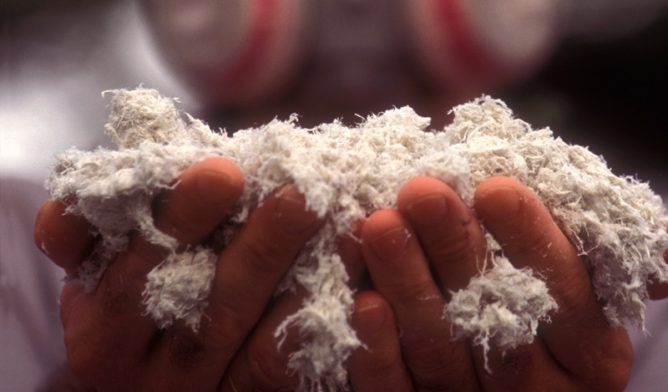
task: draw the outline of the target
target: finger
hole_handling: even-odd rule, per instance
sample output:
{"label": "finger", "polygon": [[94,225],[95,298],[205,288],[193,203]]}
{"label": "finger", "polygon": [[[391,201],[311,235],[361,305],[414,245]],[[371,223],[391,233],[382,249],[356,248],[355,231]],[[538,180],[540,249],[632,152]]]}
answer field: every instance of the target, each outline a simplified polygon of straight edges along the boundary
{"label": "finger", "polygon": [[407,218],[415,232],[445,292],[465,288],[471,277],[475,276],[483,267],[485,256],[485,241],[480,226],[470,210],[450,187],[438,180],[428,177],[416,177],[403,186],[398,195],[398,207],[403,216]]}
{"label": "finger", "polygon": [[294,186],[287,186],[267,199],[252,215],[245,225],[220,255],[208,305],[205,310],[206,318],[202,323],[198,335],[186,328],[172,328],[161,341],[151,362],[150,372],[162,383],[158,385],[152,385],[148,388],[159,390],[167,387],[177,390],[191,389],[196,390],[208,390],[216,388],[230,361],[257,322],[281,279],[307,241],[318,229],[321,222],[313,212],[306,211],[304,198],[296,190]]}
{"label": "finger", "polygon": [[286,292],[276,301],[269,312],[262,320],[240,352],[235,357],[220,385],[220,391],[233,392],[263,390],[294,390],[299,383],[297,375],[288,371],[287,365],[289,358],[289,353],[296,351],[300,348],[298,339],[299,333],[294,326],[289,327],[288,335],[284,342],[279,346],[279,339],[273,336],[277,327],[290,315],[298,311],[307,295],[302,288],[295,292]]}
{"label": "finger", "polygon": [[[296,375],[288,370],[287,366],[290,354],[298,350],[307,342],[297,326],[288,328],[287,334],[282,340],[275,336],[275,332],[286,317],[295,313],[301,308],[308,294],[300,287],[296,292],[288,291],[281,295],[266,315],[262,319],[232,363],[220,386],[220,390],[226,392],[268,390],[294,390],[297,386],[299,381]],[[364,266],[359,243],[350,236],[345,236],[339,242],[339,253],[348,273],[350,287],[355,287],[361,278]]]}
{"label": "finger", "polygon": [[373,391],[413,391],[410,376],[402,360],[399,340],[391,308],[383,298],[376,293],[369,291],[358,294],[355,300],[355,310],[353,316],[352,324],[364,345],[352,353],[349,363],[349,369],[350,380],[354,391],[358,392]]}
{"label": "finger", "polygon": [[588,390],[585,385],[576,381],[572,376],[555,362],[541,340],[539,339],[530,344],[521,346],[514,349],[503,352],[491,346],[487,359],[490,372],[485,369],[485,359],[481,348],[474,348],[474,354],[479,380],[483,386],[483,390],[491,392],[520,391],[571,391]]}
{"label": "finger", "polygon": [[90,252],[94,242],[94,236],[92,232],[92,227],[82,216],[66,213],[67,205],[59,201],[49,201],[41,206],[36,218],[34,234],[34,240],[39,249],[57,265],[65,270],[70,275],[75,275],[79,265]]}
{"label": "finger", "polygon": [[366,269],[362,253],[360,237],[363,225],[362,221],[356,223],[354,231],[341,237],[338,242],[338,248],[339,254],[344,265],[349,278],[348,285],[351,289],[356,290],[364,276]]}
{"label": "finger", "polygon": [[[668,283],[650,282],[648,286],[648,291],[651,299],[656,300],[663,299],[668,297]],[[664,253],[664,262],[668,264],[668,248]]]}
{"label": "finger", "polygon": [[[207,237],[218,225],[236,202],[241,194],[243,187],[243,175],[233,162],[223,158],[209,158],[194,165],[181,175],[174,191],[168,192],[160,199],[155,207],[155,226],[162,232],[174,238],[182,245],[192,245],[197,244]],[[145,240],[138,238],[135,245],[135,249],[141,247],[143,252],[142,257],[151,261],[157,260],[161,262],[164,251],[158,247],[147,244]]]}
{"label": "finger", "polygon": [[547,210],[534,193],[515,180],[498,176],[482,183],[475,192],[475,208],[485,225],[500,243],[505,253],[517,267],[529,266],[546,278],[549,289],[559,305],[558,311],[552,317],[552,323],[544,325],[542,329],[547,347],[561,365],[591,385],[609,387],[603,389],[616,390],[621,388],[628,380],[632,358],[632,351],[627,334],[623,329],[611,327],[604,317],[591,287],[588,273],[576,250],[561,231]]}
{"label": "finger", "polygon": [[380,210],[371,215],[362,228],[363,254],[375,288],[388,302],[391,306],[398,325],[402,332],[401,343],[404,360],[413,377],[415,387],[435,390],[457,388],[476,388],[476,383],[472,362],[467,345],[461,341],[452,341],[450,334],[450,325],[442,316],[445,301],[433,279],[424,255],[408,224],[396,210]]}
{"label": "finger", "polygon": [[[70,301],[76,301],[76,306],[63,304],[70,309],[64,322],[68,361],[77,374],[95,381],[96,385],[112,385],[132,379],[133,372],[141,372],[136,362],[143,359],[155,332],[155,323],[143,314],[142,293],[146,280],[146,275],[165,257],[166,251],[136,235],[131,241],[127,251],[119,255],[106,271],[95,292],[91,295],[83,293],[69,297]],[[169,234],[185,245],[204,240],[218,225],[240,195],[243,184],[242,174],[230,161],[220,158],[211,158],[194,165],[182,173],[179,182],[174,189],[167,192],[156,210],[155,223],[157,228]],[[128,374],[128,378],[119,378],[117,374]],[[138,379],[142,374],[135,374]]]}

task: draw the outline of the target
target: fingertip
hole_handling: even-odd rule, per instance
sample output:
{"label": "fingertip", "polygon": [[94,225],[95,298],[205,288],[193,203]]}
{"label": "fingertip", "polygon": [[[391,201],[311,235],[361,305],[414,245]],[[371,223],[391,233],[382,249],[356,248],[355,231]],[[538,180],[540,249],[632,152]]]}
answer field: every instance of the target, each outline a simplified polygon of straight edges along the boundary
{"label": "fingertip", "polygon": [[[237,201],[243,191],[244,181],[244,177],[239,168],[231,161],[227,159],[219,157],[212,157],[204,160],[194,165],[183,173],[181,181],[194,181],[193,191],[198,195],[202,202],[208,205],[217,207],[228,208]],[[188,176],[193,175],[192,180]]]}
{"label": "fingertip", "polygon": [[225,158],[214,157],[205,159],[191,166],[182,173],[176,186],[157,199],[155,217],[156,227],[162,231],[178,240],[181,244],[190,245],[198,242],[207,236],[222,220],[239,198],[243,190],[243,175],[234,163]]}
{"label": "fingertip", "polygon": [[448,214],[449,204],[456,202],[459,198],[453,190],[446,184],[436,179],[429,177],[417,177],[412,179],[402,187],[399,193],[397,203],[399,211],[410,220],[411,223],[416,229],[420,227],[428,229],[441,224]]}
{"label": "fingertip", "polygon": [[[661,283],[657,281],[653,276],[648,283],[647,287],[650,299],[655,300],[660,300],[668,297],[668,283]],[[663,254],[664,262],[668,264],[668,248]]]}
{"label": "fingertip", "polygon": [[230,159],[218,156],[214,156],[203,159],[191,167],[202,169],[206,169],[219,171],[224,172],[233,177],[243,180],[243,174],[238,166],[232,161]]}
{"label": "fingertip", "polygon": [[44,230],[44,216],[49,213],[47,211],[52,208],[54,208],[50,205],[54,202],[48,201],[41,205],[36,215],[35,220],[33,231],[33,240],[38,249],[48,256],[47,248],[44,242],[44,238],[46,234]]}
{"label": "fingertip", "polygon": [[[661,283],[655,280],[656,277],[651,277],[648,283],[647,287],[650,299],[655,300],[660,300],[668,297],[668,283]],[[666,249],[663,254],[663,259],[666,264],[668,264],[668,249]],[[668,228],[665,229],[668,231]]]}
{"label": "fingertip", "polygon": [[653,284],[648,286],[648,290],[649,296],[651,300],[660,300],[664,299],[668,297],[668,285],[663,285]]}
{"label": "fingertip", "polygon": [[474,195],[474,202],[481,202],[486,200],[498,190],[503,190],[507,191],[512,190],[518,193],[522,193],[529,189],[515,178],[503,176],[495,176],[487,179],[480,183],[476,188]]}
{"label": "fingertip", "polygon": [[403,218],[398,211],[387,209],[374,212],[367,220],[362,229],[363,254],[368,255],[373,255],[373,257],[365,257],[367,263],[387,262],[400,259],[406,254],[411,237],[413,236],[408,224]]}
{"label": "fingertip", "polygon": [[400,210],[406,207],[414,200],[423,196],[438,193],[443,193],[450,189],[448,185],[441,181],[435,178],[427,176],[417,176],[412,178],[403,185],[398,193],[397,204]]}
{"label": "fingertip", "polygon": [[502,222],[509,223],[514,221],[518,215],[522,206],[527,201],[527,196],[525,191],[525,187],[513,179],[506,177],[494,177],[485,181],[478,186],[474,195],[474,205],[478,214],[483,220],[495,222]]}
{"label": "fingertip", "polygon": [[484,194],[488,191],[498,187],[503,187],[520,189],[525,187],[522,183],[516,179],[512,177],[504,176],[493,176],[483,181],[477,186],[476,190],[476,194]]}
{"label": "fingertip", "polygon": [[365,243],[371,242],[394,228],[406,226],[402,216],[395,210],[389,209],[384,209],[373,212],[364,223],[361,229],[361,234],[362,242]]}
{"label": "fingertip", "polygon": [[66,213],[67,207],[63,202],[51,200],[43,204],[39,210],[36,217],[33,235],[35,243],[39,249],[57,265],[66,270],[72,270],[76,269],[90,249],[93,242],[92,227],[82,216]]}
{"label": "fingertip", "polygon": [[444,291],[457,290],[466,286],[471,278],[477,274],[485,257],[485,240],[480,226],[471,209],[452,188],[439,180],[428,177],[416,177],[407,183],[400,193],[398,205],[402,215],[408,220]]}
{"label": "fingertip", "polygon": [[53,224],[52,220],[57,219],[65,214],[66,206],[58,201],[50,200],[41,205],[36,215],[33,236],[34,241],[37,246],[45,255],[49,256],[49,247],[46,241],[49,239],[50,234]]}

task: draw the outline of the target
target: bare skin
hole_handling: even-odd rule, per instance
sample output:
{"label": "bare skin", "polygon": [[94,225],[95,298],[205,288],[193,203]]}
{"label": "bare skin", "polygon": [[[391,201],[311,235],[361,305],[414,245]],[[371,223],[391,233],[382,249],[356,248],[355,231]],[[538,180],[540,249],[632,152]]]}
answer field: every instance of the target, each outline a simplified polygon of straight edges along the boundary
{"label": "bare skin", "polygon": [[[231,360],[260,318],[271,298],[275,287],[289,267],[305,242],[318,229],[319,223],[314,214],[305,211],[303,198],[291,187],[287,187],[266,200],[252,215],[227,248],[220,254],[209,306],[206,310],[207,318],[197,336],[184,326],[177,325],[163,331],[158,330],[152,320],[142,314],[141,294],[147,272],[160,262],[164,252],[137,236],[132,239],[128,250],[119,256],[106,272],[96,290],[88,295],[77,286],[66,284],[61,294],[61,312],[69,365],[83,381],[102,390],[212,390],[216,389]],[[218,158],[212,158],[197,164],[183,173],[178,186],[163,196],[156,205],[156,226],[186,245],[196,244],[208,237],[239,197],[244,183],[241,173],[231,162]],[[92,241],[85,223],[78,218],[61,214],[65,207],[59,202],[48,202],[42,208],[36,223],[35,238],[55,263],[72,273]],[[205,194],[197,191],[202,187],[209,189]]]}
{"label": "bare skin", "polygon": [[[373,289],[357,294],[352,324],[367,347],[355,351],[347,364],[354,391],[471,390],[622,390],[628,381],[633,355],[626,331],[608,325],[593,294],[583,263],[540,201],[527,188],[510,178],[493,178],[480,185],[475,194],[475,215],[446,184],[428,177],[416,177],[400,190],[396,209],[375,211],[360,228],[361,245],[347,237],[340,240],[340,249],[354,288],[361,281],[366,267]],[[303,198],[288,186],[269,198],[254,213],[226,250],[220,254],[208,316],[198,336],[181,324],[159,331],[148,317],[142,315],[141,295],[146,273],[161,260],[162,251],[136,236],[105,274],[96,292],[88,294],[67,283],[61,295],[61,311],[69,364],[83,381],[104,390],[291,390],[298,384],[295,375],[286,372],[289,353],[300,346],[301,336],[292,330],[281,350],[273,333],[280,322],[299,308],[305,294],[299,290],[270,300],[275,287],[309,237],[317,231],[320,222],[304,208]],[[548,284],[560,307],[551,324],[541,325],[538,340],[503,356],[496,351],[491,354],[492,375],[484,370],[481,351],[462,340],[453,341],[448,323],[440,317],[449,291],[464,287],[475,273],[486,251],[479,220],[499,241],[515,266],[529,266],[547,276]],[[243,185],[243,176],[231,162],[213,157],[184,171],[178,186],[161,197],[155,205],[157,226],[186,245],[196,244],[207,238],[238,198]],[[49,201],[40,210],[35,229],[35,240],[55,263],[73,275],[94,241],[86,221],[63,213],[65,205]],[[668,295],[664,285],[652,288],[658,299]],[[203,197],[199,185],[209,190]]]}
{"label": "bare skin", "polygon": [[[365,259],[376,290],[392,310],[403,335],[393,338],[402,346],[402,354],[393,360],[406,366],[405,379],[412,381],[411,387],[402,390],[622,390],[628,381],[633,355],[626,331],[608,325],[593,294],[587,273],[574,248],[559,229],[544,206],[530,190],[510,178],[493,178],[480,185],[475,193],[475,216],[448,186],[432,178],[420,177],[409,181],[398,194],[398,210],[377,211],[369,218],[362,231]],[[484,256],[485,246],[478,220],[499,240],[507,256],[518,267],[529,266],[546,276],[549,287],[560,306],[551,324],[542,325],[538,339],[532,344],[502,355],[493,351],[489,362],[494,373],[486,373],[480,349],[471,347],[463,340],[451,340],[449,323],[440,317],[440,311],[447,300],[447,292],[461,287],[474,275],[478,261]],[[388,377],[377,377],[378,384],[363,383],[363,390],[382,390]],[[351,380],[364,379],[351,367]],[[383,254],[382,247],[395,246],[394,252]]]}

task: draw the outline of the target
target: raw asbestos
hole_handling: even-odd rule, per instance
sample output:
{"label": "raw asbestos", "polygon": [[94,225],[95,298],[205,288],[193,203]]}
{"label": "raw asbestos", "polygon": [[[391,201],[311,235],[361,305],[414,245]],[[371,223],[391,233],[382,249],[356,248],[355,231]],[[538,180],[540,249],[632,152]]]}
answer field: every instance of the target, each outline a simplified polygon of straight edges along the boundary
{"label": "raw asbestos", "polygon": [[[102,239],[81,270],[80,281],[91,291],[114,256],[126,248],[130,231],[138,231],[152,242],[170,250],[171,254],[149,274],[144,296],[146,310],[163,329],[182,319],[195,330],[204,311],[215,270],[215,258],[210,249],[220,250],[263,199],[283,184],[292,183],[305,195],[307,207],[325,219],[325,226],[306,246],[276,292],[302,285],[310,294],[300,311],[288,317],[276,332],[277,339],[284,339],[289,325],[299,326],[302,335],[309,338],[300,349],[290,355],[289,368],[300,376],[301,389],[332,389],[346,387],[347,377],[343,362],[361,343],[349,325],[354,293],[346,284],[348,278],[336,248],[336,236],[351,232],[352,223],[377,209],[394,207],[398,190],[409,179],[420,174],[436,177],[449,184],[469,206],[476,185],[492,176],[510,176],[529,186],[541,199],[582,256],[607,319],[613,324],[627,323],[643,329],[648,280],[668,282],[668,267],[663,262],[662,252],[668,247],[667,218],[663,202],[647,185],[634,178],[614,176],[603,160],[583,147],[566,144],[548,129],[533,130],[527,123],[515,118],[503,102],[485,96],[453,109],[454,121],[441,132],[428,131],[429,119],[417,115],[410,107],[396,108],[367,118],[356,127],[347,127],[337,121],[309,129],[300,128],[297,115],[229,135],[213,132],[202,122],[178,111],[173,100],[162,96],[155,90],[141,89],[111,91],[111,113],[105,129],[119,149],[99,149],[90,152],[71,149],[59,155],[57,166],[45,185],[55,199],[73,201],[67,211],[86,217]],[[497,249],[487,261],[490,266],[465,289],[455,294],[443,313],[451,321],[456,335],[470,337],[487,351],[491,342],[504,350],[533,341],[538,323],[547,319],[556,306],[544,283],[527,269],[514,269]],[[223,156],[235,162],[245,175],[245,188],[234,212],[219,229],[218,244],[177,252],[177,241],[155,229],[150,204],[158,194],[173,187],[180,173],[192,164],[212,156]]]}
{"label": "raw asbestos", "polygon": [[488,363],[488,355],[492,341],[501,352],[515,348],[520,345],[532,343],[537,332],[539,322],[550,322],[549,314],[558,308],[556,301],[552,298],[544,281],[537,279],[529,268],[515,269],[507,258],[499,256],[494,259],[494,268],[487,270],[479,276],[472,278],[467,288],[454,293],[445,308],[445,316],[453,326],[455,338],[470,337],[474,345],[482,346],[486,370],[491,373],[492,371]]}

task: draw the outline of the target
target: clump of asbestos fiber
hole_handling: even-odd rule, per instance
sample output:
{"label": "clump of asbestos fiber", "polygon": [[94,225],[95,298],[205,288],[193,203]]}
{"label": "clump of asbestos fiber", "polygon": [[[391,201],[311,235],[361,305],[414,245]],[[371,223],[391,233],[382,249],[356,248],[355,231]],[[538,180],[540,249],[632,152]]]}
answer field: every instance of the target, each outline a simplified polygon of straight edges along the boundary
{"label": "clump of asbestos fiber", "polygon": [[[222,244],[266,196],[283,184],[292,183],[305,195],[307,206],[327,221],[319,233],[311,240],[277,290],[281,291],[301,284],[310,294],[301,310],[287,318],[275,333],[280,340],[290,325],[297,325],[310,340],[290,356],[289,367],[300,375],[301,389],[343,389],[348,379],[343,363],[352,351],[362,345],[348,324],[353,302],[347,276],[336,249],[336,236],[352,231],[352,223],[376,209],[394,207],[397,193],[403,183],[417,175],[430,175],[448,183],[470,206],[475,187],[486,178],[500,175],[514,177],[528,186],[539,196],[584,258],[596,293],[604,305],[604,312],[611,324],[627,323],[643,328],[648,279],[668,282],[668,269],[661,256],[668,246],[667,219],[662,201],[646,184],[629,177],[614,176],[602,159],[583,147],[566,144],[548,129],[534,130],[526,123],[515,118],[503,102],[485,96],[453,109],[455,121],[440,132],[427,132],[429,122],[407,106],[370,117],[353,128],[335,122],[308,129],[300,128],[296,115],[285,121],[276,120],[257,128],[241,130],[230,136],[212,132],[205,123],[179,112],[172,101],[151,89],[111,91],[111,113],[105,129],[119,149],[69,150],[60,155],[54,173],[45,184],[55,199],[73,201],[68,212],[81,215],[92,223],[102,240],[81,269],[81,283],[93,289],[107,265],[127,246],[130,231],[139,231],[150,241],[172,251],[148,276],[144,294],[146,310],[163,329],[179,318],[196,330],[203,314],[215,270],[213,250],[202,247],[178,253],[176,241],[155,228],[151,213],[151,202],[156,195],[172,187],[181,172],[194,163],[211,156],[223,156],[235,162],[245,175],[245,188],[232,217],[220,228]],[[469,337],[484,348],[494,343],[504,350],[532,341],[539,321],[548,320],[556,305],[544,282],[526,269],[517,270],[497,251],[487,260],[490,267],[452,298],[444,312],[459,336]]]}

